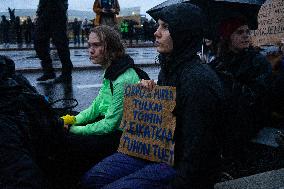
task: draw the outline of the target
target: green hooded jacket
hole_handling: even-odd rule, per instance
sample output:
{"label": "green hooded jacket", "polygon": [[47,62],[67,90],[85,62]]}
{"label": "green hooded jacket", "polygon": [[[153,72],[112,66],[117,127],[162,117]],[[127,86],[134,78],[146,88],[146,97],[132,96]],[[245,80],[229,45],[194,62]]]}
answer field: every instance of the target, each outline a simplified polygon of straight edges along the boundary
{"label": "green hooded jacket", "polygon": [[[119,126],[122,118],[123,113],[124,91],[124,86],[127,84],[137,84],[140,80],[134,68],[123,66],[125,62],[117,64],[120,68],[112,71],[109,75],[119,75],[115,78],[109,79],[106,78],[107,71],[109,73],[107,69],[104,76],[102,88],[100,90],[98,95],[92,103],[91,106],[77,115],[75,124],[70,128],[70,132],[75,134],[82,135],[101,135],[109,133],[118,129],[120,130]],[[104,119],[99,120],[101,121],[94,122],[99,116],[104,116]],[[128,56],[126,59],[133,62],[133,60]],[[112,82],[112,90],[110,82]],[[122,65],[122,69],[120,65]]]}

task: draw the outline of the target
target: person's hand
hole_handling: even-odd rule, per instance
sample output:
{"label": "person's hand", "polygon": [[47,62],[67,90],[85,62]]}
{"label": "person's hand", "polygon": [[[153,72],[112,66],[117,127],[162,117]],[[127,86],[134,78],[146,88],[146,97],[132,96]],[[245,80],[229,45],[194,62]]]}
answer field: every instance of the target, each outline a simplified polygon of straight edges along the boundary
{"label": "person's hand", "polygon": [[157,84],[153,81],[155,80],[146,80],[142,79],[139,84],[139,86],[140,86],[149,90],[153,90],[153,89],[156,85]]}
{"label": "person's hand", "polygon": [[111,13],[115,13],[115,9],[113,8],[111,8],[110,11]]}
{"label": "person's hand", "polygon": [[64,125],[73,125],[76,121],[76,120],[75,116],[72,116],[68,114],[66,115],[61,117],[64,121]]}
{"label": "person's hand", "polygon": [[108,12],[107,11],[104,7],[101,11],[104,13]]}
{"label": "person's hand", "polygon": [[64,130],[68,131],[69,129],[69,125],[65,125],[63,126]]}

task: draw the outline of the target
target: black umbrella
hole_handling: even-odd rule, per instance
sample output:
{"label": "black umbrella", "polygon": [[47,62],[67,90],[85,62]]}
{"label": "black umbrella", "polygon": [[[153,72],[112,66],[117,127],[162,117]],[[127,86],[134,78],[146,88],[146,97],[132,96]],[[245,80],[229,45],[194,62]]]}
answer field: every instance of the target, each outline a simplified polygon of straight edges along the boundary
{"label": "black umbrella", "polygon": [[146,12],[150,15],[152,16],[153,13],[157,12],[163,8],[168,6],[174,4],[185,2],[191,1],[189,0],[168,0],[152,8],[147,11]]}
{"label": "black umbrella", "polygon": [[228,18],[239,16],[245,16],[251,29],[257,29],[258,23],[257,21],[258,13],[262,5],[265,1],[266,0],[209,0],[205,3],[201,4],[199,0],[193,0],[190,2],[198,5],[205,10],[205,11],[208,16],[209,22],[215,25],[215,26],[223,20],[230,19]]}
{"label": "black umbrella", "polygon": [[211,38],[216,35],[218,24],[224,20],[234,17],[240,16],[244,16],[247,20],[250,28],[254,30],[257,29],[258,25],[257,19],[259,10],[260,10],[261,6],[266,0],[168,0],[148,10],[147,13],[154,17],[155,17],[156,13],[163,8],[172,4],[181,3],[191,3],[196,5],[203,9],[208,18],[208,23],[210,23],[210,27],[208,36]]}

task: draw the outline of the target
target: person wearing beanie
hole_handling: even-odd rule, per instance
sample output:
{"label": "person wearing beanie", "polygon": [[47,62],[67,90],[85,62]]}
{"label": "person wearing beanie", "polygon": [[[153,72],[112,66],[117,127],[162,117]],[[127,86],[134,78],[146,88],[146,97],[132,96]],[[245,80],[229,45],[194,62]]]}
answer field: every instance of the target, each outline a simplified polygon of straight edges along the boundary
{"label": "person wearing beanie", "polygon": [[[223,100],[223,91],[220,80],[214,72],[208,65],[202,64],[197,54],[201,47],[205,22],[204,16],[198,7],[189,3],[181,3],[168,6],[155,14],[154,19],[158,21],[158,28],[154,34],[156,38],[157,50],[160,54],[159,59],[161,65],[161,69],[158,79],[158,85],[163,86],[172,86],[176,87],[176,107],[174,113],[176,117],[176,127],[174,137],[175,143],[174,166],[172,167],[164,163],[156,163],[129,156],[120,152],[106,158],[94,167],[84,175],[81,181],[83,188],[137,188],[141,189],[162,188],[179,188],[202,189],[213,188],[214,181],[213,176],[218,166],[218,133],[222,123],[220,114],[221,112],[221,103]],[[150,89],[154,81],[150,80],[142,80],[141,85]]]}
{"label": "person wearing beanie", "polygon": [[[238,17],[230,18],[221,22],[218,27],[219,37],[219,47],[216,60],[211,64],[213,68],[222,80],[225,89],[226,105],[226,114],[227,120],[226,127],[223,128],[224,134],[223,156],[227,156],[241,162],[244,161],[247,165],[247,157],[251,155],[245,154],[246,149],[250,148],[250,141],[259,131],[264,126],[268,126],[270,121],[267,100],[269,95],[270,79],[272,72],[271,66],[265,57],[250,47],[249,25],[245,18],[241,16]],[[230,173],[235,177],[236,172]]]}

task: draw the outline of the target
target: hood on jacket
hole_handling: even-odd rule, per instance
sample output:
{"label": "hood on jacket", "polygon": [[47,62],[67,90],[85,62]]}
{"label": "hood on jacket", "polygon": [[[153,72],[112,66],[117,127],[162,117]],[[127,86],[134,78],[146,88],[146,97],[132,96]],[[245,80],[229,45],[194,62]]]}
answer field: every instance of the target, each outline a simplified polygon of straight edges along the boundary
{"label": "hood on jacket", "polygon": [[[151,15],[156,21],[160,19],[165,22],[169,25],[169,30],[171,37],[173,41],[173,50],[171,54],[170,54],[168,58],[162,57],[167,55],[161,55],[160,58],[161,67],[167,67],[166,70],[175,70],[184,60],[188,60],[192,58],[191,57],[196,55],[201,48],[202,43],[202,39],[206,30],[206,19],[202,12],[200,8],[195,5],[188,3],[177,3],[179,4],[174,4],[164,8],[159,11]],[[167,60],[169,63],[169,65],[164,65],[168,63],[163,63],[163,60]]]}

